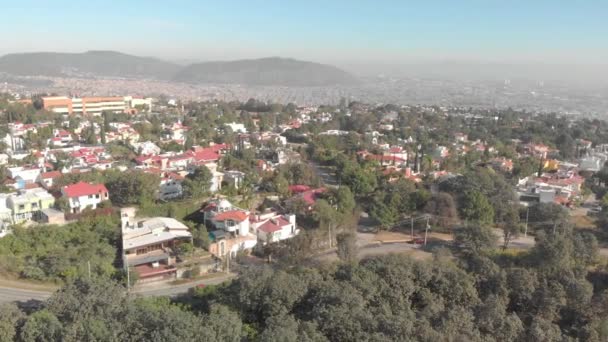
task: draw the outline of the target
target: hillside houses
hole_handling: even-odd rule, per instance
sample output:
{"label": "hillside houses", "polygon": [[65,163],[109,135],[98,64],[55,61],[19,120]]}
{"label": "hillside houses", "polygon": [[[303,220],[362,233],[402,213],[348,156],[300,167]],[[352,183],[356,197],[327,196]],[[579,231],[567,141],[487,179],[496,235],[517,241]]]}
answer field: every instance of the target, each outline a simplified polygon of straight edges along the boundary
{"label": "hillside houses", "polygon": [[564,204],[571,203],[576,197],[580,195],[582,185],[584,182],[584,178],[575,173],[572,169],[567,171],[559,171],[556,173],[544,173],[539,177],[527,177],[519,181],[518,186],[518,191],[523,201],[537,201],[543,203],[549,203],[554,202],[560,204]]}
{"label": "hillside houses", "polygon": [[213,239],[209,249],[211,253],[219,257],[224,257],[228,254],[235,256],[237,252],[251,250],[259,243],[269,243],[276,242],[294,237],[300,232],[297,228],[295,215],[284,215],[272,210],[267,210],[261,213],[255,213],[236,207],[226,200],[220,199],[209,202],[202,210],[205,222],[213,229],[210,234]]}

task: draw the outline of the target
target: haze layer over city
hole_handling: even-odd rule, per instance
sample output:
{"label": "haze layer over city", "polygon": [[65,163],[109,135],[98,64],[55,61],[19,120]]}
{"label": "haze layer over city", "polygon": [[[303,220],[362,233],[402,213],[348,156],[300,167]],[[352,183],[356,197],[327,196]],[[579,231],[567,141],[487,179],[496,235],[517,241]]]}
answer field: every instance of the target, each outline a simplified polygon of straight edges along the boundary
{"label": "haze layer over city", "polygon": [[[608,80],[608,49],[605,45],[606,26],[602,15],[605,5],[598,3],[557,4],[547,1],[501,3],[492,1],[469,1],[461,5],[440,1],[420,3],[405,1],[382,1],[380,5],[370,1],[295,2],[287,6],[279,2],[234,1],[223,4],[189,1],[172,6],[157,3],[131,2],[121,5],[121,10],[104,13],[104,27],[94,27],[88,22],[90,14],[102,11],[108,4],[83,4],[76,9],[64,2],[23,1],[5,5],[6,19],[0,25],[7,34],[0,48],[0,54],[43,52],[82,53],[89,51],[113,51],[136,56],[152,56],[170,64],[169,69],[196,63],[281,57],[330,65],[353,76],[349,82],[331,77],[321,82],[299,75],[299,82],[287,82],[285,71],[273,71],[277,77],[258,82],[240,77],[248,71],[235,65],[224,66],[223,76],[212,78],[159,77],[156,68],[137,73],[82,69],[81,65],[95,63],[94,57],[77,64],[73,59],[54,56],[56,71],[28,65],[37,61],[17,55],[14,60],[0,59],[2,91],[73,93],[81,95],[107,95],[127,92],[142,95],[161,94],[182,99],[206,99],[245,100],[254,98],[285,103],[312,104],[337,103],[342,98],[366,102],[412,104],[438,104],[475,107],[484,106],[600,116],[606,116]],[[103,60],[109,66],[126,63],[122,55]],[[278,68],[279,60],[266,63],[267,68]],[[138,61],[133,61],[133,69],[142,69]],[[68,16],[71,20],[54,20]],[[25,19],[19,14],[29,12]]]}

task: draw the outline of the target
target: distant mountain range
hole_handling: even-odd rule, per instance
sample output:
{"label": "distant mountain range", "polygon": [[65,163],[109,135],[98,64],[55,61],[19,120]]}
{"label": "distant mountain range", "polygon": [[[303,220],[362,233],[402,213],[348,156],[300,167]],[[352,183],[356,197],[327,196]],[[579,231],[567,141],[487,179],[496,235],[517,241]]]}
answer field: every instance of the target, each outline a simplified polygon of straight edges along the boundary
{"label": "distant mountain range", "polygon": [[357,78],[347,72],[333,66],[316,63],[276,57],[246,60],[195,63],[185,66],[148,57],[135,56],[112,51],[90,51],[83,53],[66,53],[44,52],[10,54],[0,57],[0,72],[21,76],[49,76],[60,77],[81,76],[145,78],[191,83],[210,83],[256,85],[293,86],[321,86],[354,84],[358,82]]}

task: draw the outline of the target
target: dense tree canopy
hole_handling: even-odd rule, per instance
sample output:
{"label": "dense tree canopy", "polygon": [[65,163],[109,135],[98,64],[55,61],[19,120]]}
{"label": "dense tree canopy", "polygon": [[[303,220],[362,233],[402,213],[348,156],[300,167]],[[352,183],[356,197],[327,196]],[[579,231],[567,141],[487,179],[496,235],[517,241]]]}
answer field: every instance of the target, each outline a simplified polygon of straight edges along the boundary
{"label": "dense tree canopy", "polygon": [[518,260],[493,259],[492,254],[474,248],[462,260],[440,253],[432,260],[417,261],[406,256],[394,255],[369,258],[358,262],[346,257],[344,263],[322,268],[299,267],[284,269],[258,267],[247,270],[229,284],[198,289],[180,301],[186,306],[173,305],[168,299],[135,299],[127,296],[123,288],[111,282],[99,280],[71,282],[58,292],[38,310],[25,314],[12,305],[0,306],[0,334],[16,341],[47,340],[79,341],[86,340],[118,341],[135,340],[191,341],[428,341],[457,340],[476,341],[553,341],[567,340],[604,341],[607,337],[608,311],[605,306],[608,296],[606,288],[595,288],[585,278],[586,268],[593,263],[593,241],[565,232],[540,238],[538,246]]}

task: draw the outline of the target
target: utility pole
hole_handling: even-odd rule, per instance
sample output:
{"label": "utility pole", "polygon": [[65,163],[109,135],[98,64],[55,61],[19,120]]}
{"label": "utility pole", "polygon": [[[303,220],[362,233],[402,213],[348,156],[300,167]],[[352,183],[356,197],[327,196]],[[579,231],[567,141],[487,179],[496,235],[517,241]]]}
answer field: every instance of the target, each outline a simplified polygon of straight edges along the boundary
{"label": "utility pole", "polygon": [[557,222],[554,222],[553,229],[553,233],[555,236],[556,230]]}
{"label": "utility pole", "polygon": [[91,260],[87,261],[88,271],[88,277],[90,281],[91,278],[91,268],[90,261]]}
{"label": "utility pole", "polygon": [[328,236],[329,248],[332,248],[332,238],[331,233],[332,227],[332,223],[330,222],[328,226]]}
{"label": "utility pole", "polygon": [[227,255],[227,262],[226,273],[229,274],[230,272],[230,257],[231,255],[230,250]]}
{"label": "utility pole", "polygon": [[425,235],[424,238],[424,244],[426,247],[427,241],[428,230],[430,229],[429,220],[429,216],[427,216],[426,219]]}
{"label": "utility pole", "polygon": [[412,215],[411,220],[411,237],[413,241],[414,238],[414,219]]}
{"label": "utility pole", "polygon": [[127,292],[131,291],[130,290],[130,268],[128,264],[127,265]]}
{"label": "utility pole", "polygon": [[525,229],[524,233],[524,237],[527,237],[528,226],[529,214],[529,207],[527,207],[526,216]]}

